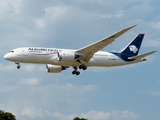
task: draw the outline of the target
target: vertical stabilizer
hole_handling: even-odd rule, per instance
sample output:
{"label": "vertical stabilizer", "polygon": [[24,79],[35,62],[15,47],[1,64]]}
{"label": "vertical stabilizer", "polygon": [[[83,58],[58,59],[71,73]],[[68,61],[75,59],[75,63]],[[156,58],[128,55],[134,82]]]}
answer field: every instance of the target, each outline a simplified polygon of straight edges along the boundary
{"label": "vertical stabilizer", "polygon": [[145,34],[139,34],[136,38],[131,41],[121,52],[123,54],[125,54],[129,56],[137,56],[140,49],[143,38]]}

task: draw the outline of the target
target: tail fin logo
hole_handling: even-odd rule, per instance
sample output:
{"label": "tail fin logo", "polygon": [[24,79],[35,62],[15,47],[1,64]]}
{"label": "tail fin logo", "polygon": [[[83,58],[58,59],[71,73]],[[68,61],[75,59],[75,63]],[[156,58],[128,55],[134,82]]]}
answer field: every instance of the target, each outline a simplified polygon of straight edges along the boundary
{"label": "tail fin logo", "polygon": [[130,52],[131,50],[134,54],[135,53],[139,50],[138,49],[135,45],[131,45],[129,46]]}

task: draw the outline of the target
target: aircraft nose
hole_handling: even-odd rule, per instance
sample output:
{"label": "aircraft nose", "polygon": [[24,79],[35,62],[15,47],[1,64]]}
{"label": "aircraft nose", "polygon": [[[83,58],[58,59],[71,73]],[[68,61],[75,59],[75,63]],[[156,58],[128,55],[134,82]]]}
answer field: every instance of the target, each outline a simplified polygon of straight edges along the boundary
{"label": "aircraft nose", "polygon": [[7,59],[7,55],[8,54],[4,55],[4,59]]}
{"label": "aircraft nose", "polygon": [[4,59],[9,60],[10,58],[8,54],[8,52],[4,57]]}

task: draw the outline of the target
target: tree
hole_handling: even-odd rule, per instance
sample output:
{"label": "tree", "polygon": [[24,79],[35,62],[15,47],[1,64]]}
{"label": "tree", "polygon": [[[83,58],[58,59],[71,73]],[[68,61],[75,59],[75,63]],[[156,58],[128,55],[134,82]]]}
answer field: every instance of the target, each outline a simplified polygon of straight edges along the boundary
{"label": "tree", "polygon": [[72,119],[75,120],[87,120],[89,119],[81,118],[75,117],[77,118]]}
{"label": "tree", "polygon": [[0,112],[0,120],[16,120],[15,116],[11,113],[2,111],[1,109]]}

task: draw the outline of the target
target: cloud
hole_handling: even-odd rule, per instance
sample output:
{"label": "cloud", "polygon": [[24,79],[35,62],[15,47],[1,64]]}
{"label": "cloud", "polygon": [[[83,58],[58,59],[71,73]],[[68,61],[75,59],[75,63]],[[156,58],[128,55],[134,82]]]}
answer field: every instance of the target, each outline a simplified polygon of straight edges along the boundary
{"label": "cloud", "polygon": [[62,5],[60,6],[54,6],[45,8],[44,11],[45,11],[44,16],[43,16],[40,18],[35,18],[35,22],[38,28],[45,29],[43,28],[48,27],[52,24],[56,26],[57,25],[53,23],[56,22],[61,21],[64,17],[65,19],[66,15],[69,11],[68,12],[68,7],[66,6],[62,6]]}
{"label": "cloud", "polygon": [[45,72],[45,68],[46,70],[45,65],[40,65],[26,64],[22,64],[21,67],[22,65],[22,69],[26,70],[27,72],[31,72],[35,71],[40,72]]}
{"label": "cloud", "polygon": [[160,91],[155,91],[151,92],[151,95],[156,96],[160,96]]}
{"label": "cloud", "polygon": [[160,96],[160,90],[149,90],[151,91],[142,92],[140,93],[147,94],[153,96]]}
{"label": "cloud", "polygon": [[46,112],[44,108],[48,108],[47,110],[51,108],[55,111],[58,111],[62,109],[66,110],[70,107],[68,106],[72,106],[73,107],[69,109],[77,109],[77,107],[81,105],[86,99],[89,99],[88,95],[89,95],[95,91],[96,91],[98,86],[92,85],[79,85],[81,86],[70,84],[63,84],[65,85],[59,84],[53,84],[44,85],[40,84],[38,79],[36,78],[30,78],[26,79],[19,80],[19,84],[15,84],[11,87],[10,85],[1,87],[0,92],[6,94],[5,95],[1,97],[5,98],[11,98],[13,99],[8,99],[2,102],[4,103],[1,108],[2,109],[6,111],[6,110],[10,110],[10,112],[16,113],[16,114],[18,118],[22,118],[25,116],[27,116],[31,118],[42,117],[44,116]]}
{"label": "cloud", "polygon": [[123,17],[124,13],[124,12],[125,11],[121,10],[119,11],[118,11],[114,14],[106,14],[100,16],[103,18],[119,18]]}
{"label": "cloud", "polygon": [[9,64],[11,63],[7,64],[2,64],[1,62],[0,67],[1,72],[2,71],[6,70],[4,71],[11,71],[15,69],[16,67],[16,65],[14,64]]}
{"label": "cloud", "polygon": [[16,2],[14,1],[7,0],[3,1],[5,0],[0,0],[1,4],[0,5],[0,17],[1,15],[0,21],[3,22],[6,20],[7,20],[6,24],[8,21],[8,19],[12,17],[12,16],[17,14],[20,13],[21,0],[16,0]]}
{"label": "cloud", "polygon": [[158,29],[156,30],[160,29],[160,21],[157,22],[153,23],[152,24],[153,28]]}
{"label": "cloud", "polygon": [[[137,1],[132,1],[118,2],[118,7],[113,3],[116,1],[111,1],[107,2],[103,0],[97,1],[93,0],[89,1],[81,1],[73,2],[75,1],[70,2],[62,1],[49,1],[45,2],[41,1],[42,2],[32,1],[25,1],[17,0],[17,2],[6,1],[5,4],[9,10],[11,5],[12,11],[12,15],[6,14],[8,17],[5,19],[4,24],[1,24],[4,32],[3,40],[5,40],[3,47],[5,47],[9,50],[15,47],[32,46],[43,46],[41,45],[52,47],[54,45],[58,47],[67,47],[64,45],[68,44],[68,48],[74,47],[67,43],[71,42],[71,39],[76,39],[75,48],[82,47],[88,44],[94,42],[92,41],[104,37],[102,33],[109,33],[113,31],[111,31],[112,25],[110,25],[111,21],[114,25],[118,20],[120,24],[123,21],[120,19],[131,19],[127,17],[124,17],[134,13],[137,8],[132,8],[126,13],[126,8],[120,7],[127,4],[127,5],[139,2]],[[139,11],[144,12],[148,11],[148,9],[141,9],[144,7],[140,6],[145,2],[143,1],[139,3],[141,4],[137,4]],[[96,33],[100,35],[96,39],[87,33]],[[142,16],[142,14],[138,12],[135,16]],[[93,6],[98,4],[99,7],[93,7],[89,4],[92,4]],[[100,25],[99,21],[104,23],[104,25]],[[147,1],[145,5],[149,5],[149,1]],[[114,26],[115,29],[121,24]],[[89,8],[84,5],[88,3]],[[115,9],[110,11],[109,8]],[[81,42],[82,39],[85,39],[85,41]],[[113,7],[114,4],[117,7]],[[107,5],[108,9],[105,9]],[[100,6],[103,9],[99,9]],[[85,32],[81,31],[83,30],[85,29]],[[61,43],[63,39],[63,45]],[[112,7],[109,5],[112,4]],[[9,21],[6,23],[5,21]],[[78,38],[75,36],[79,36]],[[12,46],[8,45],[12,44]],[[4,11],[6,10],[1,10]]]}
{"label": "cloud", "polygon": [[24,115],[26,115],[32,118],[37,117],[42,117],[43,116],[43,112],[41,108],[35,109],[37,108],[31,107],[27,107],[23,108],[23,109],[21,113],[22,117]]}
{"label": "cloud", "polygon": [[160,41],[156,40],[150,40],[152,39],[148,40],[147,39],[147,43],[146,41],[144,45],[147,47],[151,47],[158,48],[160,47]]}
{"label": "cloud", "polygon": [[124,111],[118,111],[116,110],[108,112],[100,111],[88,111],[90,112],[79,114],[81,115],[75,114],[71,114],[65,115],[58,112],[50,112],[46,110],[44,112],[42,109],[38,108],[34,108],[30,107],[32,108],[24,108],[23,112],[22,110],[22,115],[27,115],[31,117],[31,118],[35,117],[33,118],[40,117],[49,117],[54,118],[60,120],[71,120],[76,117],[85,118],[87,118],[89,120],[118,120],[116,119],[123,120],[131,120],[138,119],[142,116],[137,113],[135,113],[131,111],[126,110]]}
{"label": "cloud", "polygon": [[137,113],[135,113],[131,111],[126,110],[124,111],[115,111],[111,112],[111,114],[113,118],[117,118],[118,120],[118,118],[123,119],[135,119],[140,118],[140,116],[142,116]]}
{"label": "cloud", "polygon": [[22,84],[31,85],[37,85],[39,81],[37,78],[31,78],[27,79],[22,79],[21,82]]}
{"label": "cloud", "polygon": [[8,86],[4,87],[1,87],[0,90],[1,93],[9,92],[15,89],[15,87],[13,86]]}

